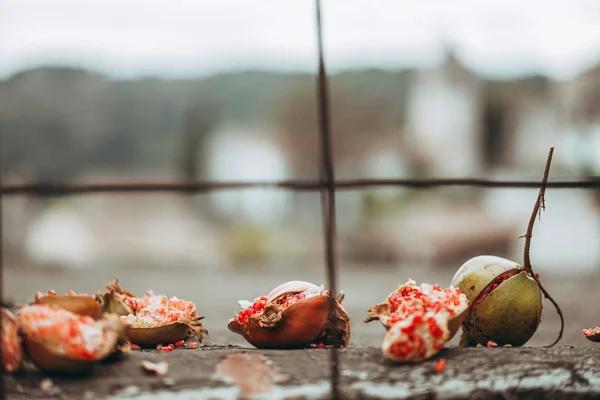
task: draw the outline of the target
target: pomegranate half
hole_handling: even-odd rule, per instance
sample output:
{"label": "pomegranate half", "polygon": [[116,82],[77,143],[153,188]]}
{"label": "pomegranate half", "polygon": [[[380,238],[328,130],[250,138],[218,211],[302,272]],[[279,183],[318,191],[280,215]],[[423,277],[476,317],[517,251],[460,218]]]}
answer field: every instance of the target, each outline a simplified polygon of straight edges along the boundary
{"label": "pomegranate half", "polygon": [[101,319],[96,320],[88,316],[78,315],[56,306],[42,305],[25,305],[17,314],[18,322],[24,337],[25,348],[30,359],[42,370],[54,372],[81,372],[89,370],[95,363],[106,358],[115,352],[117,343],[124,331],[124,326],[118,317],[114,315],[106,315]]}
{"label": "pomegranate half", "polygon": [[134,344],[142,346],[155,346],[159,344],[169,344],[177,342],[191,335],[197,336],[202,341],[202,335],[209,333],[202,325],[201,321],[204,317],[198,316],[194,303],[174,297],[168,298],[164,295],[156,295],[151,290],[147,291],[144,297],[137,297],[132,293],[121,288],[117,280],[107,285],[105,291],[97,296],[102,299],[104,312],[118,314],[127,327],[126,334],[127,338]]}
{"label": "pomegranate half", "polygon": [[369,308],[365,322],[379,320],[387,331],[382,344],[382,351],[388,359],[398,362],[421,361],[431,357],[438,353],[451,338],[455,335],[466,315],[468,308],[468,299],[459,289],[454,288],[442,289],[437,285],[423,284],[417,286],[415,281],[409,280],[406,284],[402,285],[395,291],[389,294],[384,302],[374,305]]}
{"label": "pomegranate half", "polygon": [[[344,347],[348,345],[350,338],[350,320],[348,315],[341,305],[343,293],[334,300],[330,291],[308,282],[300,281],[290,281],[278,286],[265,296],[256,298],[254,302],[244,301],[238,301],[243,308],[228,322],[228,328],[233,332],[242,336],[251,344],[259,348],[275,348],[280,349],[291,348],[337,346]],[[330,302],[333,302],[333,309],[330,313]]]}

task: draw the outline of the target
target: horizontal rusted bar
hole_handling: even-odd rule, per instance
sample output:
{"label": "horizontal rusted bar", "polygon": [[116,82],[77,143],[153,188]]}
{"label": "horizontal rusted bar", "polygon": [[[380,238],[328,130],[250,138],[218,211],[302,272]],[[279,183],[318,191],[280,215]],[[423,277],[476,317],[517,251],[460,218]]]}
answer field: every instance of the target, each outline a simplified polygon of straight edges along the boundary
{"label": "horizontal rusted bar", "polygon": [[[243,182],[238,181],[222,182],[215,181],[185,182],[138,182],[116,183],[21,183],[0,185],[0,195],[29,195],[52,196],[107,192],[124,193],[147,192],[177,192],[190,193],[259,188],[301,191],[315,191],[322,190],[327,187],[326,183],[315,181],[287,180],[289,181],[265,181]],[[432,188],[450,186],[462,186],[496,188],[539,188],[540,181],[526,181],[508,180],[504,181],[469,178],[457,179],[387,179],[337,180],[334,185],[336,190],[359,190],[372,188],[389,187]],[[552,181],[546,186],[550,188],[573,189],[600,189],[600,177],[593,177],[588,179]]]}

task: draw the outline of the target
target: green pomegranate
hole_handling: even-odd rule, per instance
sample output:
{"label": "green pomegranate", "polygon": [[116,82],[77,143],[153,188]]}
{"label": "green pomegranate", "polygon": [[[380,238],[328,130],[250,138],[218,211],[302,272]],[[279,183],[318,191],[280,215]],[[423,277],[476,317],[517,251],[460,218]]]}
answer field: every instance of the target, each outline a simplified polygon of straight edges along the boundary
{"label": "green pomegranate", "polygon": [[470,306],[468,315],[462,325],[463,331],[462,346],[480,344],[485,345],[490,341],[503,345],[522,346],[533,336],[537,329],[541,320],[542,304],[542,292],[536,280],[531,277],[522,266],[515,262],[495,256],[478,256],[469,260],[460,267],[452,280],[452,285],[458,288],[467,296]]}

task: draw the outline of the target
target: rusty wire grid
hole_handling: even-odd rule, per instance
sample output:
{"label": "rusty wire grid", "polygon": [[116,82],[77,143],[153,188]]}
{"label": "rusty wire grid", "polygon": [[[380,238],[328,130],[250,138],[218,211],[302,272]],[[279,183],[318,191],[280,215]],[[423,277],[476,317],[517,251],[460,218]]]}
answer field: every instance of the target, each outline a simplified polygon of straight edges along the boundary
{"label": "rusty wire grid", "polygon": [[[320,180],[296,180],[244,182],[238,181],[152,182],[90,183],[18,183],[4,184],[0,181],[0,206],[3,197],[20,195],[35,196],[63,196],[93,194],[105,192],[116,193],[197,193],[255,188],[298,191],[319,191],[321,195],[321,204],[323,223],[323,238],[325,245],[325,261],[328,288],[332,291],[331,308],[337,292],[336,228],[335,192],[341,190],[362,190],[383,187],[405,187],[426,189],[439,187],[460,186],[491,188],[540,188],[540,181],[510,180],[494,180],[474,178],[394,179],[370,179],[336,180],[335,176],[331,138],[331,123],[328,90],[328,78],[324,58],[321,6],[320,0],[315,0],[315,10],[318,64],[316,79],[318,118],[318,128],[320,143]],[[553,181],[547,183],[547,188],[564,189],[600,189],[600,176],[580,179]],[[339,354],[335,345],[330,351],[330,370],[331,398],[340,399],[339,384]],[[2,293],[2,217],[0,212],[0,298]]]}

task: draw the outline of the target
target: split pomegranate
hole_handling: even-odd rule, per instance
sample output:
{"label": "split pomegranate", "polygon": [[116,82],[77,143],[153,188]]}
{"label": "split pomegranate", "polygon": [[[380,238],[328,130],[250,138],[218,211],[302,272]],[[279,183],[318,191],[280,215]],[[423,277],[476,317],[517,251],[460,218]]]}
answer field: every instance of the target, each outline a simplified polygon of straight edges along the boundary
{"label": "split pomegranate", "polygon": [[470,303],[468,315],[463,324],[463,337],[461,341],[462,345],[469,346],[480,344],[486,346],[489,341],[495,342],[500,346],[507,345],[522,346],[531,338],[536,331],[541,321],[542,303],[542,293],[538,283],[529,275],[527,271],[516,262],[494,256],[477,256],[464,263],[456,273],[451,284],[459,287],[466,295]]}
{"label": "split pomegranate", "polygon": [[[348,345],[350,334],[349,317],[341,305],[342,296],[337,299],[332,299],[331,292],[309,282],[297,281],[289,281],[275,288],[266,296],[257,297],[253,302],[243,300],[238,302],[243,309],[229,321],[228,328],[232,331],[243,336],[251,344],[260,348],[289,348],[318,346],[337,346],[342,347]],[[330,313],[330,301],[333,301],[333,311]]]}
{"label": "split pomegranate", "polygon": [[58,354],[77,359],[96,360],[110,354],[114,348],[115,343],[112,335],[106,333],[104,321],[97,321],[90,317],[78,315],[63,309],[44,305],[29,305],[22,308],[18,314],[18,320],[25,337],[46,343]]}
{"label": "split pomegranate", "polygon": [[22,367],[23,361],[23,349],[18,327],[15,319],[11,312],[5,309],[2,309],[2,346],[3,368],[4,372],[10,374],[16,372]]}
{"label": "split pomegranate", "polygon": [[192,316],[195,311],[195,305],[191,302],[183,300],[173,297],[169,299],[165,296],[153,296],[142,300],[135,305],[140,307],[136,309],[135,314],[121,316],[122,321],[132,327],[151,327],[168,324],[175,322],[184,321]]}
{"label": "split pomegranate", "polygon": [[458,287],[467,295],[470,305],[468,315],[463,324],[463,334],[460,342],[460,346],[486,345],[490,340],[501,346],[521,346],[527,343],[535,333],[541,322],[542,306],[542,295],[552,303],[560,319],[560,328],[557,338],[550,346],[557,344],[563,336],[565,322],[561,308],[540,282],[538,274],[533,271],[530,254],[531,243],[535,221],[541,217],[541,212],[546,209],[545,195],[554,149],[553,145],[549,151],[540,188],[531,213],[525,234],[520,237],[525,239],[522,264],[499,257],[486,255],[474,257],[463,264],[458,270],[452,280],[452,285]]}
{"label": "split pomegranate", "polygon": [[158,295],[149,289],[142,298],[136,296],[132,293],[121,288],[119,281],[115,280],[109,284],[104,292],[98,295],[102,299],[105,312],[114,313],[121,316],[121,320],[127,325],[127,337],[133,343],[144,346],[155,346],[160,343],[174,343],[184,339],[191,331],[200,339],[207,331],[200,322],[204,317],[198,316],[194,303],[174,297],[168,298],[164,295]]}
{"label": "split pomegranate", "polygon": [[438,285],[422,284],[418,287],[415,281],[409,280],[406,284],[402,285],[388,296],[384,302],[370,307],[365,322],[379,320],[386,329],[387,333],[382,344],[382,349],[386,357],[396,362],[420,361],[431,357],[438,353],[453,336],[459,328],[468,306],[467,298],[459,289],[451,288],[443,289]]}
{"label": "split pomegranate", "polygon": [[53,371],[72,371],[89,368],[93,362],[101,360],[109,356],[115,351],[118,340],[123,335],[124,327],[118,317],[109,315],[100,320],[96,320],[88,316],[79,315],[55,306],[43,305],[27,305],[20,310],[17,316],[18,322],[24,337],[25,346],[30,357],[35,364],[42,369]]}

